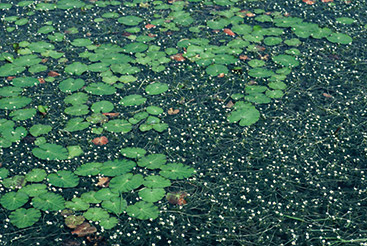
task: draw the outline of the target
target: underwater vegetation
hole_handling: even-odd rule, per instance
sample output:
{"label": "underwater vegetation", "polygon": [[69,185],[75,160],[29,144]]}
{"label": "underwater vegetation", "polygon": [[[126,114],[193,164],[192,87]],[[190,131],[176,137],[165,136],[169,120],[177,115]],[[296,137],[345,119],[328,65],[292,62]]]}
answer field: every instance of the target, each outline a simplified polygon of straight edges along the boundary
{"label": "underwater vegetation", "polygon": [[[293,1],[281,3],[261,1],[218,0],[156,1],[147,0],[109,1],[60,0],[56,1],[7,1],[0,3],[1,23],[5,30],[0,35],[0,143],[1,153],[0,176],[0,201],[3,236],[0,243],[23,246],[37,239],[38,245],[46,245],[51,240],[58,245],[114,245],[331,245],[367,242],[366,227],[357,225],[364,219],[364,167],[359,165],[367,148],[365,141],[351,133],[346,137],[346,124],[363,126],[364,109],[352,109],[361,119],[353,120],[348,106],[365,102],[365,87],[344,96],[340,89],[348,90],[346,77],[359,85],[366,62],[363,40],[367,22],[366,14],[349,1]],[[353,208],[357,198],[359,208]]]}

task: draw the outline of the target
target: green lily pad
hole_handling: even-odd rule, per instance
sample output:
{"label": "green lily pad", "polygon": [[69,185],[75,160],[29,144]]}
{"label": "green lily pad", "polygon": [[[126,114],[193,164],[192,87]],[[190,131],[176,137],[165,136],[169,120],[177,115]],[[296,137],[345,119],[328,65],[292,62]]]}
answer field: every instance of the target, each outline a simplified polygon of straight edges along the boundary
{"label": "green lily pad", "polygon": [[41,145],[40,144],[39,148],[34,148],[32,151],[33,155],[40,159],[45,160],[64,160],[68,158],[68,153],[67,149],[59,145],[55,144],[46,143]]}
{"label": "green lily pad", "polygon": [[88,114],[89,112],[89,107],[86,105],[78,104],[76,105],[75,105],[65,108],[64,112],[67,114],[75,116],[79,116]]}
{"label": "green lily pad", "polygon": [[77,92],[79,93],[74,93],[71,95],[67,96],[64,100],[65,103],[67,104],[78,105],[86,103],[88,100],[88,95],[82,92]]}
{"label": "green lily pad", "polygon": [[39,84],[39,83],[38,79],[31,77],[17,77],[19,78],[14,78],[11,82],[12,85],[18,87],[31,87]]}
{"label": "green lily pad", "polygon": [[239,125],[242,126],[249,126],[255,123],[259,120],[260,114],[260,113],[252,104],[248,103],[244,103],[243,101],[240,101],[235,104],[235,110],[231,112],[231,113],[227,118],[230,123],[237,123],[239,120]]}
{"label": "green lily pad", "polygon": [[71,209],[75,211],[84,211],[88,209],[89,207],[89,203],[86,202],[80,198],[76,197],[75,197],[71,200],[73,201],[69,201],[65,202],[65,207]]}
{"label": "green lily pad", "polygon": [[2,181],[2,185],[6,188],[11,189],[19,189],[23,187],[26,183],[25,176],[21,175],[16,175],[5,179]]}
{"label": "green lily pad", "polygon": [[4,179],[8,177],[9,173],[9,170],[5,168],[0,168],[0,179]]}
{"label": "green lily pad", "polygon": [[149,84],[146,88],[145,90],[148,95],[156,95],[161,94],[167,91],[168,89],[168,85],[166,83],[154,82],[156,83]]}
{"label": "green lily pad", "polygon": [[109,186],[112,192],[118,193],[127,192],[135,189],[139,187],[143,184],[144,179],[142,175],[140,174],[133,175],[132,173],[128,173],[115,177],[110,180],[110,184]]}
{"label": "green lily pad", "polygon": [[206,72],[210,75],[212,76],[216,76],[222,73],[225,74],[229,73],[228,72],[228,68],[226,66],[218,64],[215,64],[211,65],[206,68]]}
{"label": "green lily pad", "polygon": [[96,95],[110,95],[115,94],[116,90],[116,88],[112,86],[105,83],[98,82],[100,83],[93,83],[86,87],[85,90],[89,93]]}
{"label": "green lily pad", "polygon": [[336,18],[336,20],[338,23],[345,24],[349,25],[352,24],[356,22],[357,21],[353,19],[348,17],[338,17],[340,18]]}
{"label": "green lily pad", "polygon": [[123,197],[114,197],[110,200],[106,200],[102,202],[102,207],[108,211],[113,213],[118,216],[123,213],[127,206],[127,201],[123,199],[121,198]]}
{"label": "green lily pad", "polygon": [[257,67],[261,67],[265,65],[265,61],[257,59],[253,59],[247,63],[249,64],[249,65],[254,68]]}
{"label": "green lily pad", "polygon": [[10,113],[9,116],[13,118],[11,119],[14,121],[22,121],[28,119],[29,119],[35,116],[37,112],[36,109],[32,108],[28,108],[26,109],[22,109],[16,110]]}
{"label": "green lily pad", "polygon": [[163,113],[164,112],[162,108],[160,107],[154,106],[150,106],[146,108],[146,110],[149,114],[154,115],[158,115]]}
{"label": "green lily pad", "polygon": [[30,134],[31,134],[35,137],[37,137],[41,135],[46,134],[52,130],[52,127],[49,125],[35,124],[37,125],[33,125],[29,130]]}
{"label": "green lily pad", "polygon": [[110,217],[107,211],[101,208],[93,207],[95,208],[89,208],[85,213],[84,211],[83,215],[87,220],[97,221],[101,221]]}
{"label": "green lily pad", "polygon": [[162,170],[158,173],[161,175],[166,178],[175,180],[176,179],[182,179],[190,177],[194,172],[194,168],[191,168],[182,164],[183,163],[168,163],[167,165],[163,165],[159,168]]}
{"label": "green lily pad", "polygon": [[125,157],[134,159],[142,157],[146,154],[146,150],[142,149],[143,148],[132,147],[128,147],[120,150],[120,153]]}
{"label": "green lily pad", "polygon": [[138,25],[142,20],[143,22],[143,19],[139,17],[135,16],[123,16],[125,17],[120,17],[118,20],[118,22],[125,25],[132,26]]}
{"label": "green lily pad", "polygon": [[[116,226],[118,223],[118,219],[115,217],[108,217],[110,218],[106,218],[101,221],[100,221],[99,225],[105,229],[105,230],[109,230]],[[102,205],[103,207],[103,204]]]}
{"label": "green lily pad", "polygon": [[327,40],[333,43],[344,44],[348,44],[352,43],[353,39],[348,35],[341,33],[332,33],[331,35],[327,37]]}
{"label": "green lily pad", "polygon": [[143,52],[148,49],[148,45],[143,43],[135,42],[133,43],[128,44],[123,47],[124,51],[124,52],[129,53],[139,53]]}
{"label": "green lily pad", "polygon": [[87,163],[80,166],[74,171],[74,173],[80,176],[85,176],[94,175],[92,176],[99,174],[100,170],[100,168],[102,165],[102,163],[96,162],[90,162],[92,163]]}
{"label": "green lily pad", "polygon": [[5,86],[1,88],[0,89],[0,96],[3,97],[9,97],[18,96],[23,90],[24,89],[12,86]]}
{"label": "green lily pad", "polygon": [[80,47],[84,47],[88,46],[92,44],[92,43],[93,42],[88,39],[80,38],[78,39],[74,39],[71,43],[72,45]]}
{"label": "green lily pad", "polygon": [[59,89],[63,92],[69,93],[72,92],[76,91],[80,89],[84,86],[85,82],[83,81],[85,80],[79,79],[67,78],[69,79],[64,80],[59,83]]}
{"label": "green lily pad", "polygon": [[121,99],[119,103],[125,106],[133,106],[140,105],[146,102],[147,99],[143,97],[142,96],[137,94],[132,94],[134,95],[128,95]]}
{"label": "green lily pad", "polygon": [[0,66],[0,77],[3,77],[16,75],[21,73],[26,69],[25,66],[17,66],[13,64],[6,64],[2,66]]}
{"label": "green lily pad", "polygon": [[4,208],[9,210],[13,210],[17,209],[21,207],[28,202],[29,198],[30,197],[26,194],[22,192],[18,191],[19,192],[9,192],[3,195],[0,199],[0,203]]}
{"label": "green lily pad", "polygon": [[25,175],[27,181],[30,182],[39,182],[43,181],[46,177],[47,175],[44,169],[37,168],[33,169]]}
{"label": "green lily pad", "polygon": [[80,131],[85,129],[89,127],[90,123],[85,121],[84,120],[84,119],[80,117],[76,117],[71,119],[67,122],[65,127],[64,130],[70,132]]}
{"label": "green lily pad", "polygon": [[11,97],[1,98],[0,101],[0,109],[19,109],[24,107],[31,103],[32,99],[30,98],[25,97],[21,96],[17,96],[15,97]]}
{"label": "green lily pad", "polygon": [[34,208],[24,209],[25,208],[21,208],[14,211],[9,215],[10,221],[13,225],[20,229],[32,226],[34,224],[38,221],[41,216],[41,214],[39,210]]}
{"label": "green lily pad", "polygon": [[159,213],[158,207],[154,206],[153,203],[145,202],[146,201],[142,201],[138,202],[133,205],[128,206],[126,210],[127,214],[132,217],[135,217],[141,220],[151,219],[155,219],[158,217]]}
{"label": "green lily pad", "polygon": [[94,191],[89,191],[91,192],[86,192],[81,195],[81,199],[86,202],[88,203],[97,204],[102,202],[102,200],[96,198],[95,196],[96,192]]}
{"label": "green lily pad", "polygon": [[61,210],[65,208],[64,204],[65,202],[64,198],[60,195],[54,193],[48,192],[47,193],[43,193],[33,198],[32,201],[33,207],[45,211],[56,211]]}
{"label": "green lily pad", "polygon": [[270,98],[280,98],[284,95],[283,91],[279,90],[269,90],[267,91],[266,92],[266,96],[268,96]]}
{"label": "green lily pad", "polygon": [[56,187],[68,188],[75,187],[79,184],[79,179],[73,172],[65,170],[61,170],[54,173],[52,173],[48,175],[47,179],[49,183]]}
{"label": "green lily pad", "polygon": [[104,129],[105,129],[110,132],[115,132],[126,133],[132,130],[132,125],[128,121],[121,119],[117,119],[115,120],[111,120],[104,124],[103,125]]}
{"label": "green lily pad", "polygon": [[149,169],[155,169],[159,168],[166,163],[166,156],[163,154],[149,154],[151,155],[144,156],[139,159],[137,163],[139,167],[145,167]]}
{"label": "green lily pad", "polygon": [[124,174],[130,172],[136,165],[136,163],[130,160],[123,159],[121,160],[115,159],[117,160],[112,161],[108,161],[103,163],[103,165],[99,167],[100,173],[101,174],[105,176],[112,176],[112,177]]}
{"label": "green lily pad", "polygon": [[26,194],[30,197],[35,197],[39,195],[39,194],[46,193],[47,191],[47,186],[44,184],[31,184],[23,187],[20,191],[25,193]]}
{"label": "green lily pad", "polygon": [[299,62],[294,56],[281,54],[281,55],[276,56],[272,57],[273,61],[284,66],[289,67],[295,67],[299,65]]}
{"label": "green lily pad", "polygon": [[145,176],[145,180],[143,183],[144,186],[151,188],[162,188],[171,186],[171,182],[170,180],[158,175],[151,175],[146,177]]}
{"label": "green lily pad", "polygon": [[246,96],[245,95],[245,99],[251,102],[259,104],[263,104],[270,103],[271,99],[264,94],[262,93],[253,93],[251,94],[250,94]]}
{"label": "green lily pad", "polygon": [[252,68],[254,69],[250,69],[248,73],[251,77],[260,78],[269,77],[273,75],[274,73],[270,70],[263,68]]}
{"label": "green lily pad", "polygon": [[74,62],[71,64],[66,66],[65,68],[65,72],[71,75],[80,75],[87,71],[88,70],[88,66],[85,64],[78,62]]}
{"label": "green lily pad", "polygon": [[111,102],[103,100],[103,101],[96,102],[91,106],[91,110],[94,112],[101,112],[103,113],[110,112],[114,109],[114,105]]}
{"label": "green lily pad", "polygon": [[164,197],[166,193],[164,189],[162,188],[144,188],[138,192],[139,196],[143,199],[141,200],[148,202],[152,202],[152,203],[156,202],[160,200]]}

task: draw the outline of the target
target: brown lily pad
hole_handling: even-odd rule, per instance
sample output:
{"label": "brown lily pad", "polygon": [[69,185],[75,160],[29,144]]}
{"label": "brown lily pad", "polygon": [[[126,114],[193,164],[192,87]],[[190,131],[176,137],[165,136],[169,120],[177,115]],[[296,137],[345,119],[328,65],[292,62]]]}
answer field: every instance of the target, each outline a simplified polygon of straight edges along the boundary
{"label": "brown lily pad", "polygon": [[85,222],[80,225],[77,226],[74,231],[70,232],[74,235],[77,235],[78,237],[82,237],[90,235],[96,232],[97,231],[96,227],[92,226],[87,222]]}

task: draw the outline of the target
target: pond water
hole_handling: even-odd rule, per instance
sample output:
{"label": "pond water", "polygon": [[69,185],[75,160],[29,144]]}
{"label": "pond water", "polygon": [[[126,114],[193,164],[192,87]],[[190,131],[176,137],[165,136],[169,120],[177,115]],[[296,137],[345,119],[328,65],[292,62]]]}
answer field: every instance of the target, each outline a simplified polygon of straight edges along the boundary
{"label": "pond water", "polygon": [[224,0],[152,1],[148,0],[114,1],[49,0],[45,1],[1,1],[0,6],[1,19],[0,44],[0,227],[0,245],[70,245],[367,245],[366,206],[366,101],[366,42],[367,15],[365,1],[250,1]]}

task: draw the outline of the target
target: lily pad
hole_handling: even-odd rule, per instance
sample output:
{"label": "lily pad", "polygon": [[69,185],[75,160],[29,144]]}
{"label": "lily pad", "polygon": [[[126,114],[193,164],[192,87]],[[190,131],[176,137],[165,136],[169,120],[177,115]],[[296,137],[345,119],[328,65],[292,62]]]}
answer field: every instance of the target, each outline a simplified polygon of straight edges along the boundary
{"label": "lily pad", "polygon": [[103,125],[104,129],[105,129],[110,132],[115,132],[126,133],[132,130],[132,125],[128,121],[120,119],[115,119],[117,120],[111,120],[106,123]]}
{"label": "lily pad", "polygon": [[40,159],[45,160],[64,160],[68,158],[68,153],[67,149],[59,145],[55,144],[46,143],[41,145],[40,144],[39,148],[34,148],[32,151],[33,155]]}
{"label": "lily pad", "polygon": [[78,79],[68,78],[68,79],[61,81],[59,85],[59,89],[64,92],[68,93],[76,91],[82,88],[84,85],[85,84],[84,80],[80,79]]}
{"label": "lily pad", "polygon": [[144,186],[151,188],[162,188],[171,186],[171,182],[170,180],[158,175],[151,175],[146,177],[145,176],[145,180],[143,183]]}
{"label": "lily pad", "polygon": [[191,168],[182,164],[183,163],[169,163],[166,165],[164,165],[160,167],[161,171],[160,170],[159,174],[166,178],[175,180],[176,179],[182,179],[190,177],[194,172],[194,168]]}
{"label": "lily pad", "polygon": [[39,195],[39,194],[46,193],[47,191],[47,186],[44,184],[29,184],[31,185],[27,185],[20,190],[20,191],[25,193],[26,194],[30,197],[35,197]]}
{"label": "lily pad", "polygon": [[103,175],[112,177],[124,174],[130,172],[136,165],[136,163],[130,160],[124,159],[121,160],[117,159],[113,161],[108,161],[104,163],[103,164],[100,168],[99,166],[100,174],[102,174]]}
{"label": "lily pad", "polygon": [[142,20],[143,22],[143,19],[139,17],[135,16],[123,16],[125,17],[120,17],[118,20],[118,22],[125,25],[132,26],[138,25]]}
{"label": "lily pad", "polygon": [[118,219],[115,217],[108,217],[110,218],[106,218],[101,221],[100,221],[99,225],[105,229],[105,230],[109,230],[116,226],[118,223]]}
{"label": "lily pad", "polygon": [[144,188],[138,192],[139,195],[142,199],[143,201],[150,202],[156,202],[160,200],[164,197],[166,193],[164,189],[162,188]]}
{"label": "lily pad", "polygon": [[65,202],[65,207],[71,209],[75,211],[84,211],[88,209],[89,207],[89,203],[86,202],[80,198],[76,197],[75,197],[71,200],[73,201],[69,201]]}
{"label": "lily pad", "polygon": [[252,104],[248,103],[244,103],[243,101],[240,101],[235,104],[235,109],[228,117],[228,121],[231,123],[237,123],[239,120],[239,125],[242,126],[249,126],[255,123],[259,120],[260,114],[260,113]]}
{"label": "lily pad", "polygon": [[70,171],[65,170],[61,170],[56,173],[49,174],[47,178],[49,183],[56,187],[60,187],[67,188],[76,187],[79,183],[79,179],[75,174]]}
{"label": "lily pad", "polygon": [[132,173],[128,173],[123,175],[114,177],[110,180],[110,184],[109,186],[112,192],[118,193],[127,192],[135,189],[139,187],[143,184],[144,179],[142,175],[140,174],[133,175]]}
{"label": "lily pad", "polygon": [[18,87],[31,87],[39,84],[39,83],[38,79],[31,77],[20,77],[13,79],[11,82],[12,85]]}
{"label": "lily pad", "polygon": [[281,54],[281,55],[276,56],[272,58],[274,62],[275,62],[284,66],[289,67],[295,67],[299,65],[299,62],[294,56]]}
{"label": "lily pad", "polygon": [[85,176],[94,175],[92,176],[99,174],[100,170],[100,168],[102,165],[102,163],[96,162],[90,162],[92,163],[87,163],[80,166],[74,171],[74,173],[80,176]]}
{"label": "lily pad", "polygon": [[47,193],[43,193],[38,196],[37,196],[32,199],[32,203],[35,208],[45,211],[56,211],[61,210],[65,208],[64,205],[65,201],[63,197],[60,195],[54,193],[48,192]]}
{"label": "lily pad", "polygon": [[128,147],[120,150],[120,153],[125,157],[134,159],[142,157],[146,154],[146,150],[142,149],[143,148],[132,147]]}
{"label": "lily pad", "polygon": [[134,217],[135,217],[142,220],[151,219],[155,219],[158,217],[159,213],[158,207],[154,206],[153,203],[143,201],[139,201],[141,202],[138,202],[133,205],[128,206],[126,210],[129,216]]}
{"label": "lily pad", "polygon": [[13,210],[17,209],[21,207],[28,202],[29,198],[29,196],[23,192],[17,191],[19,192],[9,192],[3,195],[0,199],[0,203],[4,208],[9,210]]}
{"label": "lily pad", "polygon": [[148,95],[156,95],[161,94],[167,91],[168,89],[168,85],[165,83],[156,82],[147,86],[145,90]]}
{"label": "lily pad", "polygon": [[252,77],[259,78],[269,77],[273,75],[274,73],[270,70],[263,68],[254,68],[250,70],[249,70],[248,74]]}
{"label": "lily pad", "polygon": [[125,106],[133,106],[140,105],[146,102],[147,99],[143,97],[142,96],[137,94],[132,94],[134,95],[128,95],[121,99],[119,103]]}
{"label": "lily pad", "polygon": [[327,40],[333,43],[344,44],[348,44],[352,43],[353,40],[349,35],[341,33],[332,33],[331,35],[327,37]]}
{"label": "lily pad", "polygon": [[116,90],[116,88],[112,86],[105,83],[104,83],[98,82],[100,83],[93,83],[86,87],[85,90],[86,91],[89,93],[96,95],[110,95],[115,94]]}
{"label": "lily pad", "polygon": [[66,66],[65,68],[65,72],[71,75],[80,75],[87,71],[88,70],[88,66],[87,65],[80,62],[75,62],[71,64]]}
{"label": "lily pad", "polygon": [[21,96],[17,96],[15,97],[11,97],[1,98],[0,101],[0,109],[19,109],[24,107],[31,103],[32,99],[30,98],[25,97]]}
{"label": "lily pad", "polygon": [[50,125],[48,125],[36,124],[31,127],[29,131],[31,135],[32,134],[35,137],[37,137],[41,135],[46,134],[53,129],[52,128]]}
{"label": "lily pad", "polygon": [[34,208],[24,209],[26,208],[21,208],[14,211],[9,215],[10,221],[12,224],[20,229],[32,226],[34,224],[38,221],[41,216],[41,214],[39,210]]}
{"label": "lily pad", "polygon": [[84,211],[83,215],[87,220],[97,221],[101,221],[110,217],[108,213],[105,209],[94,207],[95,208],[89,208],[85,213]]}
{"label": "lily pad", "polygon": [[218,64],[215,64],[211,65],[206,68],[206,72],[210,75],[212,76],[216,76],[222,73],[225,74],[229,73],[228,72],[228,68],[226,66]]}
{"label": "lily pad", "polygon": [[46,177],[47,175],[45,170],[44,169],[36,168],[34,169],[33,169],[25,175],[27,181],[30,182],[39,182],[43,181]]}
{"label": "lily pad", "polygon": [[141,167],[145,167],[149,169],[155,169],[159,168],[166,163],[166,156],[163,154],[149,154],[151,155],[144,156],[138,160],[137,164]]}
{"label": "lily pad", "polygon": [[102,202],[102,207],[110,212],[111,212],[117,215],[118,216],[123,213],[127,206],[127,201],[125,200],[121,197],[114,197],[110,200],[106,200]]}

